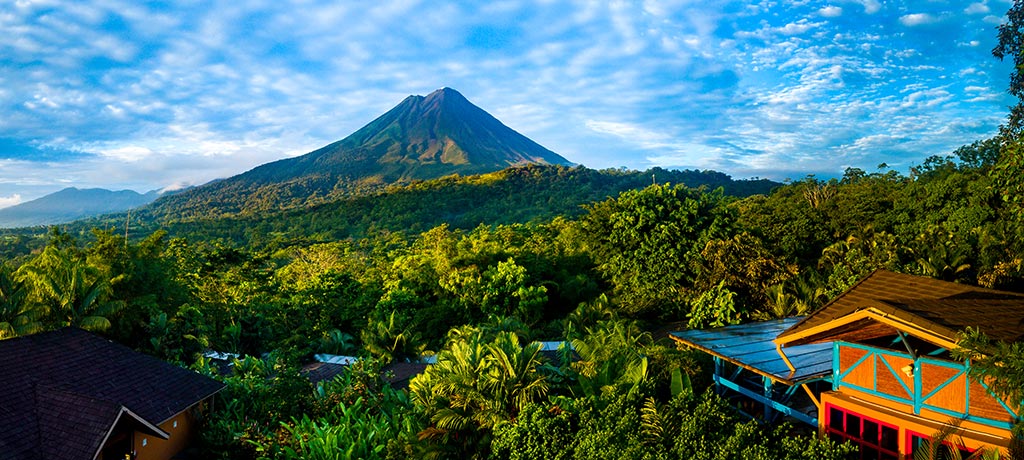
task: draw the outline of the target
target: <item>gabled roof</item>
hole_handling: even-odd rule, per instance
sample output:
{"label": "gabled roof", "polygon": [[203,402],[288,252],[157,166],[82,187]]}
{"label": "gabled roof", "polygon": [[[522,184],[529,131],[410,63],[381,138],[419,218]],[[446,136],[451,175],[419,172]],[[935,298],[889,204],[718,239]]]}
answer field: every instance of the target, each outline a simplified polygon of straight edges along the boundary
{"label": "gabled roof", "polygon": [[223,388],[220,382],[141,353],[77,328],[65,328],[60,330],[0,341],[0,450],[6,459],[19,460],[59,458],[64,459],[93,459],[114,428],[125,424],[158,437],[168,437],[157,426]]}
{"label": "gabled roof", "polygon": [[1024,295],[882,270],[877,270],[862,280],[832,301],[780,334],[774,341],[784,347],[835,339],[855,340],[895,334],[897,329],[943,347],[955,346],[957,332],[969,326],[976,327],[993,339],[1015,342],[1024,337]]}
{"label": "gabled roof", "polygon": [[791,370],[778,351],[773,341],[778,334],[797,323],[802,317],[789,318],[722,327],[713,329],[670,332],[670,337],[689,346],[694,347],[758,374],[788,385],[793,385],[829,375],[832,371],[832,343],[803,345],[784,351],[796,370]]}

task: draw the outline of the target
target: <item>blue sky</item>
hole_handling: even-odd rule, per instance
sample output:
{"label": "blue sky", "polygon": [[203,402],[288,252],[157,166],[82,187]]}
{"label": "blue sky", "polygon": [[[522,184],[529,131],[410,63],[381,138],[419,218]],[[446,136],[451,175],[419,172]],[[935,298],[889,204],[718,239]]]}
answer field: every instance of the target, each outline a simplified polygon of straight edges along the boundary
{"label": "blue sky", "polygon": [[810,174],[831,178],[851,166],[874,172],[881,162],[902,173],[925,158],[995,134],[1012,101],[1005,91],[1011,66],[991,57],[996,28],[1010,4],[1007,0],[658,1],[536,0],[499,1],[381,0],[370,2],[295,0],[185,0],[172,2],[12,0],[0,4],[0,195],[0,207],[26,201],[68,186],[146,190],[200,183],[240,173],[262,163],[307,152],[347,136],[411,94],[424,95],[440,87],[452,87],[514,129],[576,163],[594,168],[659,166],[719,170],[740,178],[798,179]]}

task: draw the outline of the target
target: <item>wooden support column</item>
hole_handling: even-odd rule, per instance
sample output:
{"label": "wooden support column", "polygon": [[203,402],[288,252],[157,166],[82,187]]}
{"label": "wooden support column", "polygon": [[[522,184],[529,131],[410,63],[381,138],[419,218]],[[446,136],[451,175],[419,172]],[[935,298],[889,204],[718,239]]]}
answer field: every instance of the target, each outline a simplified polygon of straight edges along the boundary
{"label": "wooden support column", "polygon": [[724,364],[721,358],[716,356],[713,358],[714,364],[714,375],[715,393],[720,396],[722,395],[722,389],[720,381],[723,377],[724,371]]}

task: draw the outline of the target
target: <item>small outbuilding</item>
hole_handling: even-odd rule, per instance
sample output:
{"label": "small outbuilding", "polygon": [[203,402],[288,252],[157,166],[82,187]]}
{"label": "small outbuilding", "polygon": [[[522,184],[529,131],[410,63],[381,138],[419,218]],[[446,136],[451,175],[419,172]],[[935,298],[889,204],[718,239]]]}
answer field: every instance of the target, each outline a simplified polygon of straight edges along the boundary
{"label": "small outbuilding", "polygon": [[77,328],[64,329],[0,341],[0,457],[9,460],[119,460],[128,458],[140,460],[167,460],[179,455],[192,441],[197,420],[213,396],[224,387],[222,383],[192,371],[176,366]]}

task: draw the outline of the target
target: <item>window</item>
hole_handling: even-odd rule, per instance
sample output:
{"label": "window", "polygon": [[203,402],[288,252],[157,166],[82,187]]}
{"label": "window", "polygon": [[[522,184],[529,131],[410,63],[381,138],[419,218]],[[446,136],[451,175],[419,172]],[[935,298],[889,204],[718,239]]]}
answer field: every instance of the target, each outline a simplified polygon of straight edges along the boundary
{"label": "window", "polygon": [[858,458],[862,460],[899,460],[898,446],[899,432],[896,426],[865,417],[838,407],[828,405],[826,431],[830,438],[839,442],[850,441],[858,447],[860,453]]}
{"label": "window", "polygon": [[[967,458],[973,454],[974,450],[946,441],[942,445],[939,449],[938,454],[940,459]],[[910,435],[908,458],[912,456],[918,449],[926,449],[925,442],[931,439],[930,437],[922,434],[912,432]],[[959,452],[959,457],[955,457],[951,451],[955,450]]]}

